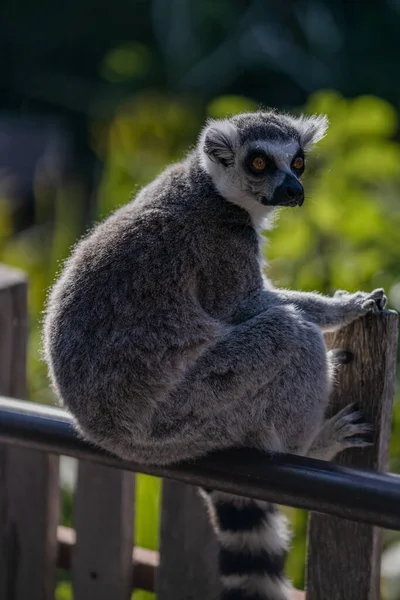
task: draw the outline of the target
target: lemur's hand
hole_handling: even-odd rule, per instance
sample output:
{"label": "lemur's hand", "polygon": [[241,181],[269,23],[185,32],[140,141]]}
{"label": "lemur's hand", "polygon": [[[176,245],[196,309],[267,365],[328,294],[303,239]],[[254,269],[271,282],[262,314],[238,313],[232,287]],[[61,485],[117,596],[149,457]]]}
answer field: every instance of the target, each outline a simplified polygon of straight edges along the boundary
{"label": "lemur's hand", "polygon": [[340,300],[340,304],[347,305],[361,316],[370,312],[375,313],[379,313],[384,310],[387,302],[387,298],[382,287],[370,292],[362,292],[350,293],[339,289],[334,295],[334,298]]}

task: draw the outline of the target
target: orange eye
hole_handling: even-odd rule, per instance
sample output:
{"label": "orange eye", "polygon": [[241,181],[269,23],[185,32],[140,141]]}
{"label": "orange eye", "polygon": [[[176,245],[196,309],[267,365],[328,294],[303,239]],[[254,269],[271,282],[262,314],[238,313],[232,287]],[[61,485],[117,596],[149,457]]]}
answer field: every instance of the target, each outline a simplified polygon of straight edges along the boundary
{"label": "orange eye", "polygon": [[298,170],[302,169],[304,166],[304,160],[303,158],[299,156],[293,162],[293,167]]}
{"label": "orange eye", "polygon": [[253,168],[260,171],[265,169],[267,163],[266,162],[265,158],[261,157],[263,156],[259,156],[255,158],[254,158],[252,162],[252,164]]}

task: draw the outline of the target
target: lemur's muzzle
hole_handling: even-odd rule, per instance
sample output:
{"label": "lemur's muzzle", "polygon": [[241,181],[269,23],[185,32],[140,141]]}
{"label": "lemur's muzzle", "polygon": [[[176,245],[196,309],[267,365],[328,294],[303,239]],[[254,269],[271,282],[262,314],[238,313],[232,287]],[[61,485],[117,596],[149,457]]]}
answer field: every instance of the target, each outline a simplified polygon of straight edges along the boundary
{"label": "lemur's muzzle", "polygon": [[282,184],[276,188],[270,203],[273,206],[301,206],[304,201],[304,190],[302,186],[295,176],[291,175],[286,175]]}

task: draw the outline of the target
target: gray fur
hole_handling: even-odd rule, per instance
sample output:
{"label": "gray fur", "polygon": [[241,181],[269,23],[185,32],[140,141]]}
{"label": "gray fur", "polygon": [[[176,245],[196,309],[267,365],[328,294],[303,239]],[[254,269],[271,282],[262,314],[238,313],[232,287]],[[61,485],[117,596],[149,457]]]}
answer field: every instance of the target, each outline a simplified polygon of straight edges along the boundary
{"label": "gray fur", "polygon": [[[218,171],[208,172],[203,147],[208,130],[221,128],[235,152],[242,157],[246,134],[267,144],[281,142],[284,148],[299,144],[306,120],[302,118],[297,132],[295,119],[273,113],[260,113],[237,116],[230,121],[208,124],[196,150],[183,161],[170,167],[139,193],[137,199],[117,211],[77,245],[49,296],[44,333],[45,354],[54,388],[62,402],[72,413],[84,437],[123,457],[141,462],[166,463],[197,456],[214,449],[236,445],[252,445],[271,451],[307,452],[321,427],[328,400],[330,368],[321,331],[334,329],[384,305],[383,292],[346,294],[331,299],[317,294],[277,290],[263,278],[260,267],[260,242],[251,213],[239,205],[241,192],[250,199],[249,186],[235,156],[231,166],[216,164],[227,180],[230,176],[238,196],[227,201],[218,191]],[[266,179],[263,185],[271,196],[274,186]],[[267,218],[275,209],[262,207]],[[252,200],[258,211],[257,193]]]}
{"label": "gray fur", "polygon": [[[339,293],[333,297],[276,289],[262,274],[259,229],[271,222],[276,203],[285,203],[286,183],[299,185],[292,159],[323,137],[327,124],[325,117],[296,118],[274,112],[258,112],[206,124],[196,149],[180,163],[170,166],[133,201],[117,211],[77,245],[49,296],[44,329],[45,355],[55,391],[66,408],[75,416],[77,427],[87,439],[121,457],[143,463],[165,464],[196,457],[213,450],[237,446],[253,446],[272,452],[292,452],[330,459],[345,447],[366,445],[369,427],[360,421],[358,412],[350,407],[324,423],[334,365],[327,353],[322,332],[336,329],[371,311],[383,310],[386,300],[383,290],[355,294]],[[276,167],[273,172],[260,176],[249,173],[244,166],[248,152],[254,150],[266,153]],[[275,598],[287,598],[287,585],[283,579]],[[269,589],[272,584],[267,579],[257,583]],[[230,578],[229,585],[242,585],[242,581]],[[286,534],[282,534],[282,551]]]}

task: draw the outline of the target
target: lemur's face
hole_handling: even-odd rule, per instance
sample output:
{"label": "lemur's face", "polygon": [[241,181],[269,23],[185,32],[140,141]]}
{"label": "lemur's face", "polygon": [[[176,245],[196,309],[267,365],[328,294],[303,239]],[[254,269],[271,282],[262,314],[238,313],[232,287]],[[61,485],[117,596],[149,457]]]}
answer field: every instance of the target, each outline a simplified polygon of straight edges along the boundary
{"label": "lemur's face", "polygon": [[265,206],[302,206],[304,199],[304,191],[300,181],[305,168],[305,157],[303,149],[295,139],[277,140],[260,139],[242,145],[235,154],[235,160],[230,176],[238,191],[250,196],[257,202]]}
{"label": "lemur's face", "polygon": [[301,206],[304,201],[304,190],[300,181],[305,169],[305,152],[323,136],[327,127],[327,117],[294,118],[290,116],[273,112],[259,112],[239,115],[231,119],[211,122],[205,128],[200,139],[200,147],[203,166],[208,172],[221,195],[247,209],[250,213],[267,214],[276,206]]}

